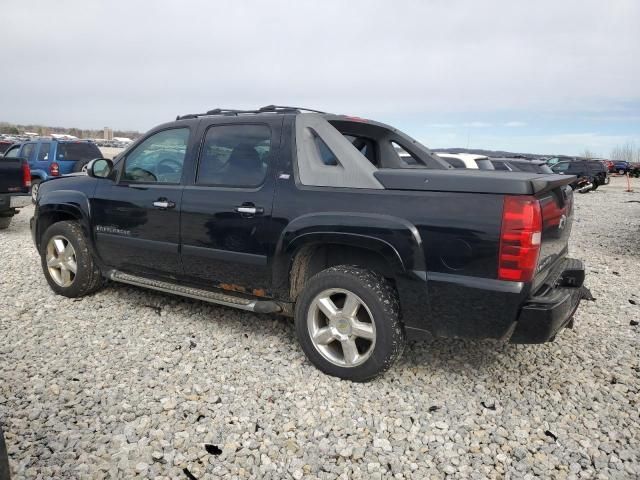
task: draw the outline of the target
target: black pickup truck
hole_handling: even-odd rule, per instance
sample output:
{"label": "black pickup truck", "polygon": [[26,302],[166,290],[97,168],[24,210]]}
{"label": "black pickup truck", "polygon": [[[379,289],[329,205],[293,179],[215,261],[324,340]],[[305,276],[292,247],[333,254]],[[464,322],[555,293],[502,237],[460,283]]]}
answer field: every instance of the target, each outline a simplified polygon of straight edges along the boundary
{"label": "black pickup truck", "polygon": [[452,169],[418,142],[392,127],[370,120],[289,107],[270,106],[251,111],[215,109],[202,114],[184,115],[149,132],[114,160],[96,159],[88,166],[88,175],[75,174],[43,183],[38,195],[31,228],[47,282],[56,293],[74,298],[97,290],[106,279],[261,313],[278,313],[293,316],[299,342],[310,361],[327,374],[358,381],[369,380],[387,369],[400,356],[406,339],[418,339],[428,334],[445,337],[490,338],[519,343],[540,343],[553,339],[562,328],[569,325],[582,297],[583,263],[566,256],[573,215],[572,177],[545,174]]}
{"label": "black pickup truck", "polygon": [[27,206],[30,202],[28,195],[31,185],[31,175],[28,163],[25,158],[8,158],[0,155],[0,230],[8,228],[11,222],[12,217],[17,213],[19,207]]}

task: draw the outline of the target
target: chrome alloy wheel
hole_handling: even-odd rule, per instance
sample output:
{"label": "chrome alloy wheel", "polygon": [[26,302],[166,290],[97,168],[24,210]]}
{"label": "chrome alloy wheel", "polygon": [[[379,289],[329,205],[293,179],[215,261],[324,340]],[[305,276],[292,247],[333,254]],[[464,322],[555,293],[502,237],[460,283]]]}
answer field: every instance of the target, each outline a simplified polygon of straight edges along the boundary
{"label": "chrome alloy wheel", "polygon": [[77,268],[76,254],[74,249],[68,239],[61,235],[56,235],[49,240],[46,251],[46,260],[49,273],[54,282],[62,287],[69,287],[75,279]]}
{"label": "chrome alloy wheel", "polygon": [[40,182],[36,182],[32,184],[31,191],[31,196],[33,203],[35,203],[37,199],[37,196],[40,184],[38,183]]}
{"label": "chrome alloy wheel", "polygon": [[317,295],[311,303],[307,316],[307,326],[312,343],[318,352],[327,360],[335,365],[343,367],[355,367],[365,362],[371,355],[375,347],[376,331],[371,312],[362,299],[352,292],[344,289],[335,288],[326,290]]}

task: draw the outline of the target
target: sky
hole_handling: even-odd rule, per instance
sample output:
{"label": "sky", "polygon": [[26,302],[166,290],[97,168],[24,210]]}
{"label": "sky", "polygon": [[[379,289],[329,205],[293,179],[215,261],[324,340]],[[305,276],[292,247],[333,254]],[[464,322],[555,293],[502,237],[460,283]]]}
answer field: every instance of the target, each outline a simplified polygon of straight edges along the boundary
{"label": "sky", "polygon": [[605,158],[615,145],[630,141],[640,146],[640,1],[636,0],[414,0],[322,0],[216,1],[58,0],[54,1],[2,0],[0,103],[0,121],[70,127],[147,130],[180,114],[206,111],[214,107],[253,108],[269,104],[294,105],[376,119],[394,125],[430,147],[468,147],[548,154],[580,154],[586,149]]}

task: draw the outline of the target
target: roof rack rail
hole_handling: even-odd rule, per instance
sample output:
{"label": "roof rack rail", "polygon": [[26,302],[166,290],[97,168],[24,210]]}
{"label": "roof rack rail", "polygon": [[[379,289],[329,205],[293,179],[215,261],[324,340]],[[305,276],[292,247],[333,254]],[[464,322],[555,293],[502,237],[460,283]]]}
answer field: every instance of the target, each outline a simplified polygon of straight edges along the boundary
{"label": "roof rack rail", "polygon": [[203,113],[178,115],[175,120],[180,120],[193,119],[204,116],[225,115],[229,115],[236,116],[242,114],[276,113],[285,113],[300,112],[304,111],[323,114],[327,112],[301,107],[297,107],[273,105],[268,105],[255,110],[244,110],[234,109],[216,108]]}

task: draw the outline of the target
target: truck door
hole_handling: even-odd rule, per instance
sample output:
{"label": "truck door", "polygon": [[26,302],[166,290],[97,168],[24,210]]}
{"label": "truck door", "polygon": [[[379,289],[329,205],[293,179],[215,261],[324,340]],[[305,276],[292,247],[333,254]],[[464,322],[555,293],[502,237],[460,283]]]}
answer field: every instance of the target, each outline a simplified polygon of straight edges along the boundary
{"label": "truck door", "polygon": [[50,150],[51,150],[51,142],[40,142],[37,156],[31,168],[35,170],[40,170],[44,171],[48,174],[50,174],[49,166],[52,159]]}
{"label": "truck door", "polygon": [[224,124],[219,123],[221,119],[202,120],[201,129],[203,140],[191,180],[184,189],[182,206],[181,239],[182,262],[185,274],[195,282],[204,286],[238,290],[263,295],[269,290],[272,282],[267,260],[275,247],[276,238],[270,231],[273,197],[282,122],[281,118],[251,121],[241,117],[224,119]]}
{"label": "truck door", "polygon": [[105,179],[98,182],[92,202],[93,212],[93,225],[98,253],[106,264],[124,271],[168,277],[180,275],[182,271],[179,255],[180,211],[183,187],[182,183],[183,165],[193,149],[189,141],[192,134],[189,125],[152,132],[117,164],[118,178],[114,180]]}

